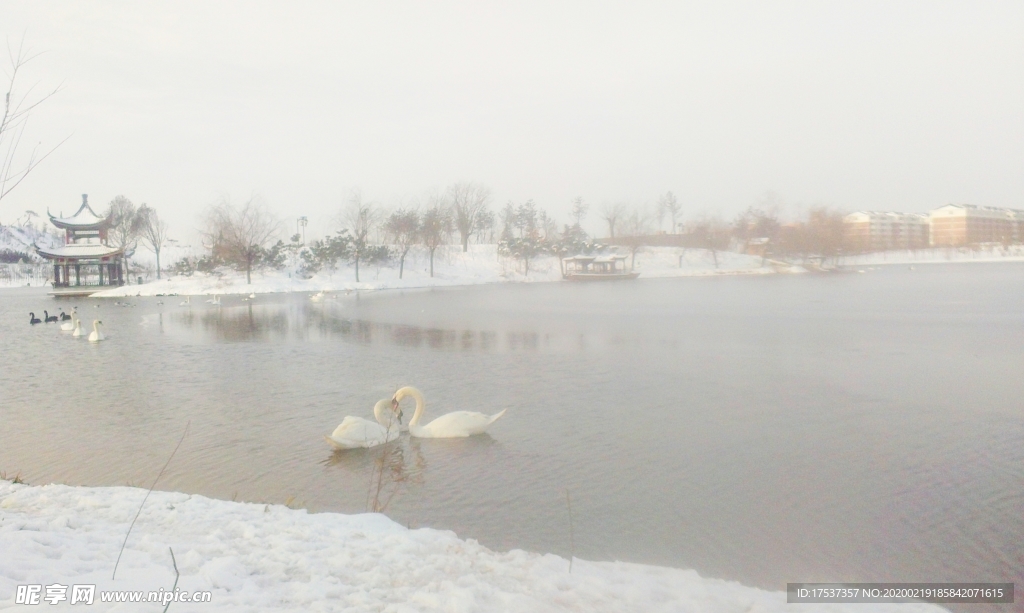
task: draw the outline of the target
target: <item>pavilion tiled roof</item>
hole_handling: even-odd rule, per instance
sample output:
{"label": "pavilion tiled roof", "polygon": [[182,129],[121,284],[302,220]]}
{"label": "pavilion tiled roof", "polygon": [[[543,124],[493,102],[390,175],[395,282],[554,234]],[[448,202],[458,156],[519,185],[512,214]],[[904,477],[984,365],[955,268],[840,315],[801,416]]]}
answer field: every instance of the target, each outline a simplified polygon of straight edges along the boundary
{"label": "pavilion tiled roof", "polygon": [[55,247],[36,247],[36,251],[42,256],[48,259],[64,258],[77,259],[96,259],[120,254],[122,250],[116,247],[94,243],[90,244],[82,243],[73,243]]}
{"label": "pavilion tiled roof", "polygon": [[105,217],[102,217],[92,210],[87,201],[87,195],[83,193],[83,200],[82,204],[76,213],[69,217],[57,218],[48,212],[51,223],[58,227],[63,229],[80,230],[98,230],[109,226],[112,222],[112,214]]}

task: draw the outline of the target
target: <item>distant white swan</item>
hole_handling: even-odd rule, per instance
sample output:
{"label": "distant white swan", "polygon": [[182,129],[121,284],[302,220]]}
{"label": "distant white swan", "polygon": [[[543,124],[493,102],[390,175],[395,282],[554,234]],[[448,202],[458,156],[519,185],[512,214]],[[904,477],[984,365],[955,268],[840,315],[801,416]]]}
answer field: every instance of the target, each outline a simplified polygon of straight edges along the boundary
{"label": "distant white swan", "polygon": [[209,299],[205,302],[212,304],[216,306],[220,306],[221,305],[221,301],[219,296],[218,295],[214,295],[213,299]]}
{"label": "distant white swan", "polygon": [[80,325],[81,321],[76,317],[74,321],[74,326],[72,336],[75,337],[80,337],[85,335]]}
{"label": "distant white swan", "polygon": [[325,440],[337,450],[361,448],[369,448],[389,442],[400,436],[400,415],[388,406],[391,401],[387,399],[381,399],[375,405],[373,411],[376,422],[360,417],[346,416],[342,422],[330,436],[324,436]]}
{"label": "distant white swan", "polygon": [[318,303],[323,301],[325,297],[325,292],[323,291],[318,292],[320,293],[315,294],[310,297],[310,301]]}
{"label": "distant white swan", "polygon": [[68,321],[63,321],[61,324],[61,331],[73,331],[79,326],[78,322],[79,320],[76,312],[73,311]]}
{"label": "distant white swan", "polygon": [[416,405],[414,416],[409,423],[409,432],[411,436],[423,438],[447,438],[466,437],[482,433],[499,418],[503,416],[507,409],[493,415],[487,415],[478,412],[462,411],[456,411],[440,416],[424,426],[418,425],[425,409],[425,401],[421,392],[414,387],[406,386],[399,389],[392,399],[393,410],[398,410],[398,403],[407,396],[411,396],[415,399]]}
{"label": "distant white swan", "polygon": [[190,296],[186,296],[186,299],[179,304],[179,306],[190,306]]}
{"label": "distant white swan", "polygon": [[88,340],[91,342],[98,342],[106,339],[99,330],[99,326],[102,325],[102,322],[98,320],[93,320],[93,331],[89,335]]}

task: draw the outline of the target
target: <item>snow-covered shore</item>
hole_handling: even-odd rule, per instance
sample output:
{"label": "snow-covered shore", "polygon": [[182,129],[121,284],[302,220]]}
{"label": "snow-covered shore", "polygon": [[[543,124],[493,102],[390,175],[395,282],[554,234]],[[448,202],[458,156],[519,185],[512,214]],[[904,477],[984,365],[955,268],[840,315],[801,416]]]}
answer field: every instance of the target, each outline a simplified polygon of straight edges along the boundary
{"label": "snow-covered shore", "polygon": [[[693,571],[618,562],[574,561],[570,575],[567,559],[521,551],[495,552],[451,532],[431,529],[408,529],[379,514],[310,513],[281,506],[223,501],[173,492],[153,492],[143,508],[121,558],[116,580],[110,579],[124,536],[147,491],[128,487],[31,486],[0,481],[0,610],[14,605],[17,585],[95,584],[97,590],[170,590],[176,578],[169,550],[173,551],[180,576],[178,588],[184,591],[212,591],[211,603],[172,602],[173,611],[383,611],[532,612],[557,611],[617,612],[700,611],[705,612],[792,611],[783,592],[770,592],[727,581],[702,578]],[[932,605],[799,605],[804,611],[867,611],[936,612],[944,610]],[[90,610],[162,611],[157,603],[119,605],[98,602]]]}
{"label": "snow-covered shore", "polygon": [[[344,266],[330,274],[322,272],[309,279],[302,279],[292,270],[254,273],[251,284],[247,284],[243,273],[231,271],[219,275],[196,273],[191,276],[177,276],[140,285],[128,285],[96,293],[94,297],[237,294],[287,292],[401,289],[471,285],[512,282],[549,282],[561,280],[559,261],[554,256],[543,256],[530,261],[529,274],[523,274],[522,263],[498,255],[496,245],[472,245],[465,254],[458,246],[438,251],[435,257],[434,276],[429,276],[429,260],[422,250],[411,251],[406,261],[403,278],[398,279],[398,266],[376,266],[363,264],[360,271],[360,282],[356,283],[351,266]],[[729,252],[717,252],[718,266],[710,253],[703,249],[645,248],[636,255],[636,270],[641,273],[641,278],[655,278],[742,274],[770,274],[778,272],[801,272],[797,267],[778,267],[765,263],[758,257]]]}
{"label": "snow-covered shore", "polygon": [[847,267],[868,265],[905,264],[967,263],[972,262],[982,263],[1005,262],[1024,262],[1024,245],[1012,245],[1007,247],[987,247],[974,249],[966,248],[938,248],[911,250],[898,250],[846,256],[841,260],[840,265]]}

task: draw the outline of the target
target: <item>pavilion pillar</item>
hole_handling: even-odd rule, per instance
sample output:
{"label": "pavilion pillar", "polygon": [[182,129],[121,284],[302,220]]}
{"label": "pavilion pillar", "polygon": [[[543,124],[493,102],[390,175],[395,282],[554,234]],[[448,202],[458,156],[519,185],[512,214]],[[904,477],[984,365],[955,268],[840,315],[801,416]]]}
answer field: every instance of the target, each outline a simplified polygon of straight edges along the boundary
{"label": "pavilion pillar", "polygon": [[58,264],[54,264],[54,286],[56,287],[60,285],[60,267]]}
{"label": "pavilion pillar", "polygon": [[101,287],[104,283],[104,276],[103,274],[104,264],[100,263],[98,267],[99,273],[99,284]]}
{"label": "pavilion pillar", "polygon": [[80,278],[80,266],[77,262],[74,266],[75,270],[75,274],[76,280],[75,285],[77,286],[81,285]]}
{"label": "pavilion pillar", "polygon": [[63,278],[65,286],[70,286],[69,272],[70,272],[68,264],[64,264],[63,269]]}

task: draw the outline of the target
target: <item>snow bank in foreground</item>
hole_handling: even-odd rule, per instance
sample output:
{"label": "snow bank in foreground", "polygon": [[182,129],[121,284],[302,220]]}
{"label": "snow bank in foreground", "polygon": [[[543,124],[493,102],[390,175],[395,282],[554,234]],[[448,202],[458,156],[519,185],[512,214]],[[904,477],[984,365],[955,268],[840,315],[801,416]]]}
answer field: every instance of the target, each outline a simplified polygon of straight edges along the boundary
{"label": "snow bank in foreground", "polygon": [[[180,574],[180,590],[212,590],[211,603],[171,603],[172,611],[313,611],[330,610],[411,612],[416,611],[472,611],[745,612],[790,611],[783,592],[768,592],[725,581],[704,579],[691,571],[623,563],[575,561],[570,575],[566,559],[516,550],[501,554],[446,531],[426,529],[409,530],[378,514],[344,515],[333,513],[309,514],[277,505],[228,502],[179,493],[153,492],[133,529],[114,581],[110,578],[124,535],[147,491],[138,488],[112,487],[29,486],[0,481],[0,604],[0,609],[13,605],[18,584],[97,584],[97,590],[170,590],[175,577],[168,547],[173,548]],[[938,612],[939,607],[920,605],[801,605],[800,611],[869,611]],[[121,610],[162,611],[158,604],[132,604]],[[116,605],[100,603],[98,594],[90,610],[112,610]]]}
{"label": "snow bank in foreground", "polygon": [[[141,285],[129,285],[97,293],[95,297],[236,294],[312,291],[367,290],[455,286],[510,282],[548,282],[562,280],[558,259],[550,255],[531,260],[528,274],[524,274],[523,264],[512,259],[498,256],[496,245],[472,245],[466,254],[458,247],[438,252],[435,258],[435,276],[429,276],[429,260],[423,251],[411,251],[406,261],[403,279],[398,279],[398,267],[362,266],[358,284],[350,266],[343,267],[331,274],[321,273],[311,279],[300,279],[293,270],[253,275],[252,284],[246,284],[244,274],[233,272],[220,276],[197,273],[190,277],[174,277]],[[726,274],[762,274],[780,272],[778,268],[764,265],[762,258],[729,252],[717,252],[717,266],[711,254],[705,250],[654,247],[641,250],[636,256],[636,270],[641,273],[641,278],[699,276]]]}

